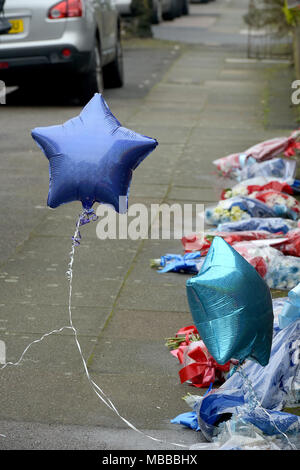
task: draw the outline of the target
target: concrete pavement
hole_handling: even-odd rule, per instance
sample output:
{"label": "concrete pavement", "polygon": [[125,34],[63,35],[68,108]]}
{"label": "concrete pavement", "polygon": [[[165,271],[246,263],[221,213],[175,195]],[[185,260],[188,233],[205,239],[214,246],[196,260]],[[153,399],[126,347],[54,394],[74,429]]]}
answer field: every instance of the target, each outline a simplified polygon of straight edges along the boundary
{"label": "concrete pavement", "polygon": [[[166,337],[173,336],[177,329],[192,323],[185,294],[186,275],[165,274],[161,276],[149,267],[149,260],[169,252],[182,253],[180,240],[100,241],[96,236],[96,223],[82,228],[82,242],[77,250],[74,267],[73,318],[91,376],[113,402],[122,416],[144,433],[162,441],[156,441],[127,427],[124,422],[98,399],[86,378],[72,332],[67,329],[33,345],[19,366],[2,369],[0,384],[0,435],[0,449],[177,449],[172,443],[191,445],[201,440],[201,435],[170,423],[170,419],[189,409],[181,398],[186,394],[200,391],[179,383],[177,363],[164,345]],[[218,12],[217,20],[207,25],[207,33],[214,34],[218,30],[236,40],[219,46],[180,42],[165,44],[159,41],[129,41],[125,49],[129,75],[134,54],[141,54],[140,75],[134,73],[123,90],[107,90],[105,97],[114,114],[127,127],[156,138],[160,146],[135,170],[130,193],[130,203],[212,203],[218,200],[224,183],[215,176],[212,160],[232,152],[241,151],[263,139],[287,134],[287,129],[295,128],[293,112],[287,99],[292,70],[287,64],[247,62],[245,49],[241,48],[239,27],[230,21],[232,11],[242,27],[241,17],[247,2],[236,0],[224,3],[220,0],[205,7]],[[8,107],[1,111],[2,154],[1,171],[3,180],[2,217],[7,217],[7,226],[3,226],[0,283],[0,340],[5,341],[8,361],[17,361],[26,345],[45,333],[68,325],[68,283],[65,275],[79,204],[73,203],[51,211],[45,207],[48,185],[48,163],[31,140],[30,129],[38,125],[48,125],[64,121],[80,111],[75,108],[44,108]],[[270,76],[281,83],[280,100],[270,85]],[[147,75],[143,64],[152,60]],[[164,23],[154,29],[173,27]],[[184,20],[196,21],[192,15]]]}
{"label": "concrete pavement", "polygon": [[229,46],[233,45],[243,51],[247,43],[247,29],[242,17],[246,13],[249,2],[248,0],[242,0],[238,2],[230,0],[215,0],[206,4],[190,3],[190,15],[177,18],[171,22],[166,22],[161,25],[153,26],[154,38],[178,41],[190,44],[201,44],[209,46]]}

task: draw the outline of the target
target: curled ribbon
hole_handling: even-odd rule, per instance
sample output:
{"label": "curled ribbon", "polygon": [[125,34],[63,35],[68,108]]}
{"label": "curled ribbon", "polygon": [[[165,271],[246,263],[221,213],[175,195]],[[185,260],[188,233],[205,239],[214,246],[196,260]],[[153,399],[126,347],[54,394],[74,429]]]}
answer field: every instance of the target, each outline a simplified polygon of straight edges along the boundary
{"label": "curled ribbon", "polygon": [[217,379],[224,382],[224,372],[229,372],[230,368],[230,361],[223,365],[218,364],[211,356],[207,356],[203,350],[199,345],[191,351],[186,354],[196,362],[194,362],[186,366],[179,371],[179,376],[182,384],[183,383],[189,380],[196,387],[200,388],[207,387]]}
{"label": "curled ribbon", "polygon": [[295,149],[300,149],[300,142],[298,142],[293,139],[292,138],[288,146],[284,152],[284,155],[287,157],[294,156],[295,154]]}
{"label": "curled ribbon", "polygon": [[158,270],[158,273],[164,273],[172,271],[175,272],[186,271],[184,272],[198,273],[197,260],[199,261],[201,254],[198,250],[197,252],[189,253],[182,255],[176,255],[168,254],[161,257],[161,263],[162,269]]}
{"label": "curled ribbon", "polygon": [[75,234],[72,238],[75,247],[76,247],[80,245],[81,235],[79,230],[79,226],[80,227],[92,221],[97,221],[98,217],[93,209],[84,209],[82,213],[79,216],[79,221],[77,225]]}
{"label": "curled ribbon", "polygon": [[[185,327],[184,327],[178,330],[175,336],[184,335],[187,337],[185,338],[189,337],[190,334],[194,334],[194,335],[198,334],[198,332],[197,328],[193,325]],[[187,338],[186,340],[189,342],[189,341]]]}

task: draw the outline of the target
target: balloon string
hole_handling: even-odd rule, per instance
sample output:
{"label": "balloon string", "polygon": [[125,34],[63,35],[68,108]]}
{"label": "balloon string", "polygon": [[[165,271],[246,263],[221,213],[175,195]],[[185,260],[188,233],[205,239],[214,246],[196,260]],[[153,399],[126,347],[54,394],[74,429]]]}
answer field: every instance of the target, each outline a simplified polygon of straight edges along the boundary
{"label": "balloon string", "polygon": [[[72,314],[72,300],[73,278],[73,267],[75,256],[75,248],[80,245],[81,235],[79,229],[80,226],[92,221],[96,220],[96,216],[93,211],[82,210],[83,211],[78,218],[74,235],[72,238],[72,245],[70,255],[70,260],[68,266],[67,276],[69,283],[69,300],[68,304],[69,320],[70,325],[61,327],[60,329],[55,329],[43,335],[38,339],[31,342],[25,349],[17,362],[7,362],[0,367],[1,370],[10,365],[13,366],[18,366],[22,361],[25,355],[32,345],[42,342],[45,338],[53,334],[59,333],[66,329],[70,329],[73,331],[75,340],[83,365],[86,376],[93,390],[100,400],[112,411],[130,428],[136,432],[154,441],[172,445],[184,448],[189,448],[189,446],[171,442],[169,444],[167,441],[156,438],[145,433],[137,428],[121,415],[111,400],[97,384],[92,379],[89,373],[86,361],[85,361],[80,343],[78,339],[78,333],[73,323]],[[241,369],[241,365],[237,366],[236,370],[243,378],[248,385],[254,407],[260,407],[270,420],[279,433],[284,436],[290,446],[296,451],[296,448],[290,441],[288,437],[284,432],[280,430],[267,410],[262,406],[246,373]],[[6,436],[0,433],[0,437],[6,437]]]}
{"label": "balloon string", "polygon": [[241,376],[244,380],[244,382],[248,385],[248,389],[250,394],[250,398],[248,402],[248,406],[250,407],[250,411],[251,411],[257,407],[261,408],[264,413],[268,416],[270,421],[275,428],[287,441],[293,450],[297,450],[297,449],[292,443],[289,439],[288,437],[277,425],[270,413],[264,408],[259,400],[255,391],[252,383],[248,376],[242,368],[243,367],[239,367],[238,366],[237,371]]}
{"label": "balloon string", "polygon": [[65,329],[71,329],[71,326],[65,326],[59,329],[56,329],[48,333],[46,333],[41,337],[38,339],[33,341],[29,344],[27,346],[21,355],[17,362],[13,363],[14,362],[6,362],[2,365],[0,369],[4,369],[6,367],[10,365],[13,366],[18,366],[22,361],[25,355],[32,345],[38,343],[42,341],[47,337],[53,334],[58,333],[59,333]]}
{"label": "balloon string", "polygon": [[[83,225],[82,221],[86,220],[87,211],[83,211],[79,217],[77,222],[75,231],[74,235],[72,239],[72,246],[70,254],[70,261],[68,266],[69,268],[67,272],[69,283],[69,305],[68,309],[69,313],[70,328],[73,330],[76,344],[78,348],[79,352],[84,368],[86,376],[92,388],[100,400],[111,410],[129,427],[136,432],[154,441],[163,443],[167,443],[166,441],[156,438],[145,433],[137,428],[121,415],[111,400],[104,392],[92,379],[89,373],[87,365],[83,355],[80,343],[78,339],[78,334],[76,329],[73,324],[72,315],[72,294],[73,272],[73,266],[75,255],[75,249],[78,245],[79,238],[81,238],[79,230],[80,225]],[[188,448],[188,446],[171,442],[169,444],[180,447],[184,448]],[[90,219],[95,221],[95,218]]]}
{"label": "balloon string", "polygon": [[[75,248],[80,245],[81,235],[79,231],[79,227],[97,219],[97,217],[93,210],[83,210],[83,211],[78,218],[74,235],[72,238],[72,246],[70,254],[70,260],[68,265],[67,276],[69,283],[69,303],[68,307],[69,317],[69,325],[60,328],[44,334],[40,338],[35,340],[28,344],[17,362],[7,362],[0,367],[1,370],[8,366],[18,366],[22,361],[25,355],[32,345],[43,341],[47,337],[53,334],[61,332],[66,329],[70,329],[73,331],[75,340],[83,365],[86,376],[92,388],[100,400],[112,411],[130,428],[136,432],[154,441],[172,445],[184,448],[189,448],[189,446],[171,442],[169,444],[167,441],[156,438],[145,433],[137,428],[121,415],[111,400],[98,385],[94,382],[90,376],[87,365],[83,355],[81,346],[78,337],[78,333],[73,323],[72,316],[72,299],[73,277],[73,266],[75,255]],[[0,437],[8,437],[5,435],[0,433]]]}

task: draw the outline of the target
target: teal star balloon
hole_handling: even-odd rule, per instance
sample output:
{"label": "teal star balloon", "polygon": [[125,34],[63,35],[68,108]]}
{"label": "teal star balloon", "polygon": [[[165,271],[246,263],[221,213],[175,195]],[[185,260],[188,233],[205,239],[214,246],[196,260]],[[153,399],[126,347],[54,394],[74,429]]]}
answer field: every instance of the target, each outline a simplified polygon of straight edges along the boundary
{"label": "teal star balloon", "polygon": [[199,273],[187,281],[186,286],[189,305],[195,325],[209,352],[219,364],[224,364],[232,358],[237,359],[241,362],[248,358],[253,360],[264,366],[268,364],[271,349],[273,332],[273,308],[270,290],[266,283],[253,267],[232,247],[220,237],[215,237]]}

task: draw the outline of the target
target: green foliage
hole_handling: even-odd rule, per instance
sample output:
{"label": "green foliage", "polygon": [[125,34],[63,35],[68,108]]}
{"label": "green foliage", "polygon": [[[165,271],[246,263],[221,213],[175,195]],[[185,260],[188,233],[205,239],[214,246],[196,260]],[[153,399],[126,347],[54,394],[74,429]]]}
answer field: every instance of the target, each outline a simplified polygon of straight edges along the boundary
{"label": "green foliage", "polygon": [[280,35],[288,34],[296,25],[300,23],[300,8],[288,8],[287,1],[285,0],[252,0],[250,3],[248,12],[244,17],[245,22],[251,27],[256,29],[269,28]]}
{"label": "green foliage", "polygon": [[291,8],[288,7],[287,0],[285,0],[285,4],[283,8],[283,12],[285,16],[287,24],[291,26],[292,27],[294,27],[300,24],[300,9],[299,7]]}
{"label": "green foliage", "polygon": [[132,0],[131,4],[131,8],[132,14],[134,18],[134,29],[135,34],[139,37],[151,37],[152,35],[151,27],[152,13],[152,0]]}

